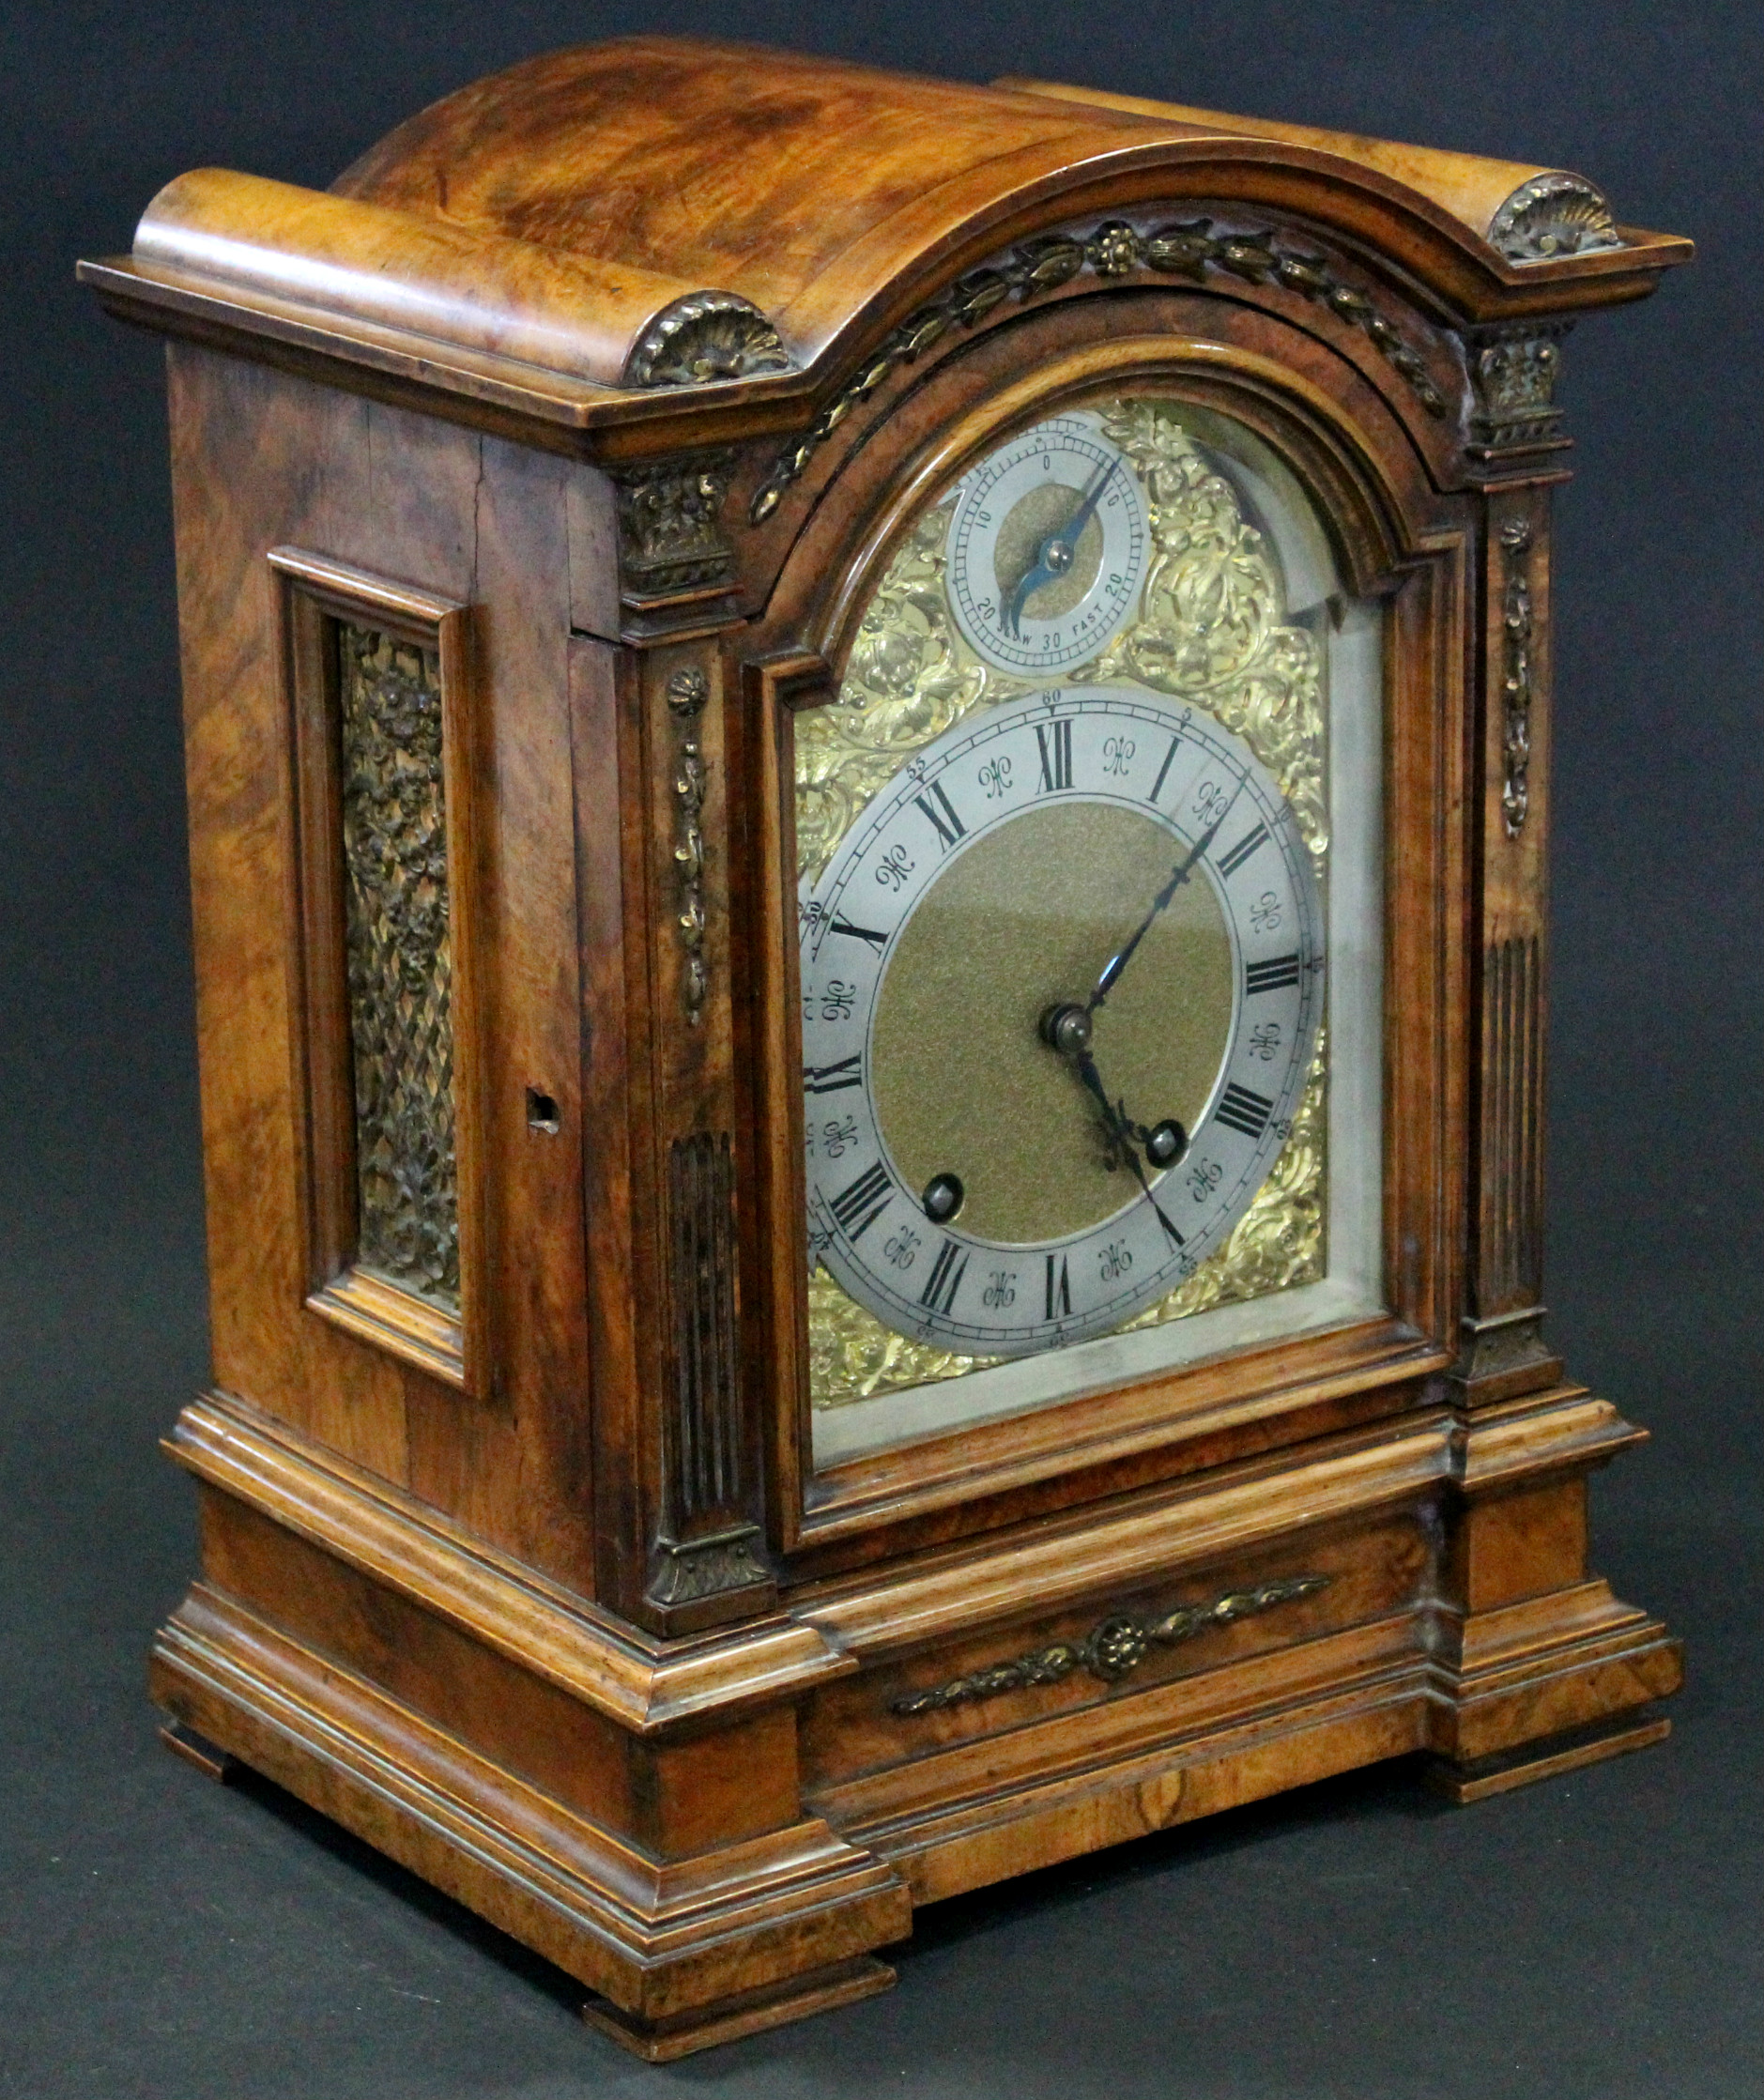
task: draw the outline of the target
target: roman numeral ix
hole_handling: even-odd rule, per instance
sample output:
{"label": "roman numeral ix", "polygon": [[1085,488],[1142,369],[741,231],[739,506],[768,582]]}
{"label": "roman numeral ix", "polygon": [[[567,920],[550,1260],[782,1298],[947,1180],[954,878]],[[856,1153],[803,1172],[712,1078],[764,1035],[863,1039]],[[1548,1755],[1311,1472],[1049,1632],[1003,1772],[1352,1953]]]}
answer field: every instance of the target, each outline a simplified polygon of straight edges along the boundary
{"label": "roman numeral ix", "polygon": [[932,781],[928,794],[914,796],[915,804],[937,832],[943,851],[947,851],[965,833],[965,826],[956,811],[941,783]]}
{"label": "roman numeral ix", "polygon": [[893,1192],[891,1180],[879,1161],[871,1165],[838,1195],[831,1199],[830,1206],[836,1220],[850,1241],[854,1243],[887,1205]]}
{"label": "roman numeral ix", "polygon": [[1246,964],[1245,991],[1248,996],[1295,986],[1298,983],[1299,968],[1298,956],[1295,953],[1266,960]]}
{"label": "roman numeral ix", "polygon": [[1233,1083],[1226,1087],[1215,1113],[1215,1120],[1238,1130],[1254,1140],[1259,1140],[1266,1127],[1273,1105],[1272,1101],[1250,1090]]}
{"label": "roman numeral ix", "polygon": [[968,1264],[968,1252],[952,1240],[945,1239],[931,1270],[920,1302],[934,1312],[948,1316]]}
{"label": "roman numeral ix", "polygon": [[1069,719],[1035,725],[1040,759],[1038,791],[1047,792],[1071,789],[1072,781],[1072,725]]}

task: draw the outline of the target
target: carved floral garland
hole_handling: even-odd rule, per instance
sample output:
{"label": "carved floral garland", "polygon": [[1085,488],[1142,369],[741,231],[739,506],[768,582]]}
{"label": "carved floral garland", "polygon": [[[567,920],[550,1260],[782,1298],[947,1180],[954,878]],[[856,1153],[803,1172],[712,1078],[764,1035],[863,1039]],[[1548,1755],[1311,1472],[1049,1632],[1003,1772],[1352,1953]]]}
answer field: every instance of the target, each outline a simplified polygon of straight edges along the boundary
{"label": "carved floral garland", "polygon": [[749,518],[756,526],[769,518],[821,445],[902,363],[912,363],[955,329],[973,329],[1007,299],[1029,299],[1062,287],[1088,268],[1105,280],[1117,280],[1141,269],[1204,282],[1210,271],[1222,270],[1249,283],[1277,285],[1325,306],[1339,319],[1362,331],[1433,418],[1444,418],[1448,406],[1421,357],[1367,293],[1336,275],[1326,259],[1279,245],[1273,231],[1219,232],[1209,218],[1166,224],[1144,236],[1126,221],[1105,221],[1088,238],[1052,233],[1021,244],[998,262],[970,272],[896,328],[799,440],[781,454],[750,502]]}

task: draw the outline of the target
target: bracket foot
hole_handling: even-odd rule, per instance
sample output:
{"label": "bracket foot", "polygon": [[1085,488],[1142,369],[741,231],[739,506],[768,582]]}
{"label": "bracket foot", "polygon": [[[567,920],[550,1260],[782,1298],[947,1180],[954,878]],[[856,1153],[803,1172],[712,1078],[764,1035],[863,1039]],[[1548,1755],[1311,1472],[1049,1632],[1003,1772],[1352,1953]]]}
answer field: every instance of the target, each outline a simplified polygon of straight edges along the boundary
{"label": "bracket foot", "polygon": [[1431,1761],[1425,1775],[1429,1787],[1458,1805],[1467,1805],[1518,1787],[1655,1744],[1669,1736],[1672,1723],[1663,1716],[1635,1716],[1633,1712],[1613,1721],[1540,1740],[1479,1759],[1460,1763],[1438,1756]]}
{"label": "bracket foot", "polygon": [[180,1722],[163,1724],[159,1730],[161,1740],[166,1748],[218,1784],[226,1784],[238,1767],[238,1760],[229,1753]]}
{"label": "bracket foot", "polygon": [[739,1994],[683,2013],[650,2021],[626,2012],[602,1998],[583,2006],[583,2019],[649,2063],[660,2063],[859,2000],[893,1987],[896,1970],[873,1957],[862,1955],[751,1992]]}

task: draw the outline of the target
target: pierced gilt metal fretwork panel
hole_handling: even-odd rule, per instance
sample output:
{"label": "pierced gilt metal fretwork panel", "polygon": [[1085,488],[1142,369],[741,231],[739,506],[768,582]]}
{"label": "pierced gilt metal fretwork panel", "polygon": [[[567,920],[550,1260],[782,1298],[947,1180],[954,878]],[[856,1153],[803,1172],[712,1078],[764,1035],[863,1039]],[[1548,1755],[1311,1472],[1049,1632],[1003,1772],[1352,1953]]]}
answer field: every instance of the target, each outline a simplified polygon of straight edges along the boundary
{"label": "pierced gilt metal fretwork panel", "polygon": [[358,1264],[433,1303],[457,1311],[460,1287],[456,1173],[453,975],[439,664],[436,651],[370,627],[341,621],[338,628],[342,808],[347,980],[356,1117]]}

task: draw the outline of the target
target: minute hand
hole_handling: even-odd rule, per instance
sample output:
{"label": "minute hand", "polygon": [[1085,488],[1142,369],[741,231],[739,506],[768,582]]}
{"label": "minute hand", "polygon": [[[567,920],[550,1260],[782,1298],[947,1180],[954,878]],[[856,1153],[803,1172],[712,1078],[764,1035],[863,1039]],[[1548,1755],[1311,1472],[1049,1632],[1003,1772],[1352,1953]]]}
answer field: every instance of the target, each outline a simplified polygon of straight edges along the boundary
{"label": "minute hand", "polygon": [[1077,510],[1060,529],[1058,536],[1072,551],[1076,552],[1076,544],[1096,510],[1107,486],[1120,462],[1114,460],[1106,463],[1086,490]]}
{"label": "minute hand", "polygon": [[1085,1006],[1086,1013],[1095,1013],[1104,1003],[1154,922],[1171,903],[1177,889],[1187,881],[1195,865],[1213,841],[1235,806],[1235,793],[1189,853],[1174,866],[1172,875],[1127,942],[1106,965]]}

